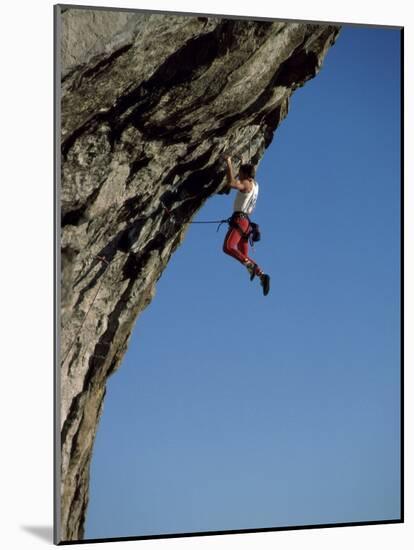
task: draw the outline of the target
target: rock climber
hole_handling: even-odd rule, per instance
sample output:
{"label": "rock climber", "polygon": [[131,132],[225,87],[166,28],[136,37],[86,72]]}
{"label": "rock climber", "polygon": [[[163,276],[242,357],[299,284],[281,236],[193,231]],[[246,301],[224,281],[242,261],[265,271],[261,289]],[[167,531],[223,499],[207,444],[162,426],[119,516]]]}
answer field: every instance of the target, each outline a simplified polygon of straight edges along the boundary
{"label": "rock climber", "polygon": [[248,251],[249,237],[253,229],[253,225],[249,217],[255,207],[259,190],[259,186],[255,178],[255,169],[254,165],[249,163],[241,164],[237,178],[234,175],[231,156],[225,156],[226,171],[228,186],[237,190],[233,208],[233,213],[229,221],[230,226],[225,238],[223,246],[223,251],[227,254],[235,258],[245,266],[250,275],[250,280],[253,280],[256,275],[259,277],[264,296],[268,294],[270,289],[270,278],[248,255]]}

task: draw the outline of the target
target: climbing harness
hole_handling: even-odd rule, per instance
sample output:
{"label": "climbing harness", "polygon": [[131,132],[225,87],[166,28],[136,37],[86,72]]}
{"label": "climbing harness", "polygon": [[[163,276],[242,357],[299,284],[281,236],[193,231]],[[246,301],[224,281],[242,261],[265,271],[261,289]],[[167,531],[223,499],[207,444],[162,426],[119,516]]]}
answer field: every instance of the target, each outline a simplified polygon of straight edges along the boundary
{"label": "climbing harness", "polygon": [[[256,223],[251,221],[249,217],[246,213],[242,212],[234,212],[232,216],[228,220],[229,226],[239,231],[239,232],[244,239],[248,240],[250,245],[253,247],[255,242],[260,241],[261,237],[259,225]],[[235,220],[240,217],[248,219],[249,225],[248,229],[245,233]]]}

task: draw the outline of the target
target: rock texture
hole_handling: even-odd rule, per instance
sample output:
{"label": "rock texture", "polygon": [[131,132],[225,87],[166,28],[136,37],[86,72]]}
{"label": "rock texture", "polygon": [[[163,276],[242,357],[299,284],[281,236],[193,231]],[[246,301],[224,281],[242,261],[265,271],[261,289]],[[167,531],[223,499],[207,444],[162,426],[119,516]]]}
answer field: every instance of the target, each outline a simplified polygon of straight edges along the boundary
{"label": "rock texture", "polygon": [[337,26],[215,18],[71,9],[61,13],[61,363],[60,379],[61,475],[60,541],[82,540],[88,499],[89,471],[93,444],[105,394],[106,380],[120,365],[135,319],[153,298],[155,286],[173,252],[182,242],[189,222],[209,196],[223,191],[225,176],[222,153],[230,147],[233,153],[246,160],[249,149],[254,162],[258,163],[281,120],[286,116],[291,93],[317,73],[328,49],[334,42],[339,30]]}

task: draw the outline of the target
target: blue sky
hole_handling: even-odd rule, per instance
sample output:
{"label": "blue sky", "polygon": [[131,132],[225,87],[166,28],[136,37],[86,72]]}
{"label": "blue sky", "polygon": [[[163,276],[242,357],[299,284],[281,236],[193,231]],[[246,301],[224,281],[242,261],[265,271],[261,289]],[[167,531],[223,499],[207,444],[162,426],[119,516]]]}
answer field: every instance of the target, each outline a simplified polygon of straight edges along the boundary
{"label": "blue sky", "polygon": [[[256,279],[251,283],[243,267],[221,251],[225,227],[217,234],[213,225],[193,225],[159,281],[155,299],[137,321],[123,365],[108,381],[104,410],[95,443],[85,538],[95,538],[397,519],[400,515],[400,118],[400,34],[398,30],[345,26],[326,58],[320,74],[292,95],[290,110],[258,167],[260,195],[253,219],[261,224],[262,238],[251,254],[271,276],[271,293],[265,298]],[[231,212],[234,195],[212,197],[199,214],[198,220],[226,218]]]}

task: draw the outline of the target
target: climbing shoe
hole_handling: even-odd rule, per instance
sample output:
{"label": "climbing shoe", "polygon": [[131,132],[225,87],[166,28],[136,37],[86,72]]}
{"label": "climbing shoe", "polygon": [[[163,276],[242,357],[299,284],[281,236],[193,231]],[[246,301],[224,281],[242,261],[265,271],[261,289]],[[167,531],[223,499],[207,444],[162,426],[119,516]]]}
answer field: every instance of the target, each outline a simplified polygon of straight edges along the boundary
{"label": "climbing shoe", "polygon": [[250,280],[252,281],[254,278],[256,274],[256,267],[254,263],[250,262],[246,262],[246,267],[250,275]]}
{"label": "climbing shoe", "polygon": [[260,277],[260,282],[263,290],[263,294],[266,296],[269,292],[270,288],[270,279],[269,275],[265,274],[262,274]]}

